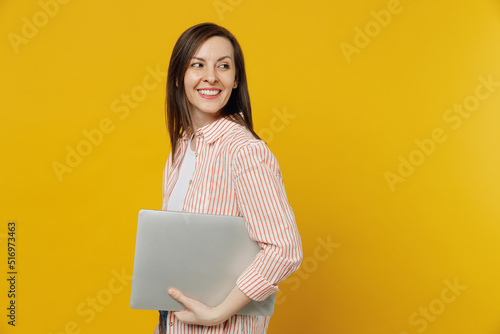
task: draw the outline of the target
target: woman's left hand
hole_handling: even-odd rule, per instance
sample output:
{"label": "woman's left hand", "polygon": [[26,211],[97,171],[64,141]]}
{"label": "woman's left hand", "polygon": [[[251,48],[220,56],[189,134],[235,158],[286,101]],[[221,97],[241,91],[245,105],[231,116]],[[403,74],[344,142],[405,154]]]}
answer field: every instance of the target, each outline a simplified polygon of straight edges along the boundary
{"label": "woman's left hand", "polygon": [[187,324],[194,324],[208,326],[212,326],[217,325],[221,323],[226,320],[229,316],[225,318],[218,310],[216,307],[209,307],[198,301],[187,297],[180,292],[179,290],[171,288],[168,292],[171,297],[183,304],[186,308],[186,310],[173,312],[174,316],[180,321]]}

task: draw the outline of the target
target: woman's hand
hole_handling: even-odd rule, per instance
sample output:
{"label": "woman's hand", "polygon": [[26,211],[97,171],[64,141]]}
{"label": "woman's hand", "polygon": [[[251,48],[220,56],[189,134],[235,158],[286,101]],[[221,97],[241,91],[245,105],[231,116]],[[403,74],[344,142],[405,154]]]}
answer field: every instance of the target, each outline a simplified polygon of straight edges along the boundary
{"label": "woman's hand", "polygon": [[180,321],[184,323],[211,326],[217,325],[225,321],[251,301],[239,288],[235,286],[229,295],[222,303],[215,307],[209,307],[198,301],[185,296],[179,291],[172,288],[168,291],[170,296],[181,303],[186,307],[186,310],[182,311],[173,312],[174,316]]}
{"label": "woman's hand", "polygon": [[230,317],[224,318],[217,314],[217,309],[209,307],[198,301],[187,297],[178,290],[171,288],[168,292],[171,297],[183,304],[187,309],[182,311],[173,312],[174,316],[180,321],[187,324],[194,324],[208,326],[218,325]]}

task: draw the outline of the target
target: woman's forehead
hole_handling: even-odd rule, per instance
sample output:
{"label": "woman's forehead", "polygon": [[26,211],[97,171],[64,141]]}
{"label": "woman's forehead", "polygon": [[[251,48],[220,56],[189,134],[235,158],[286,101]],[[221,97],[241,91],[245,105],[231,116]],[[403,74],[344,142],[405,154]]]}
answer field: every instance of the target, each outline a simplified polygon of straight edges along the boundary
{"label": "woman's forehead", "polygon": [[202,58],[206,60],[216,60],[222,57],[228,56],[233,58],[234,52],[231,42],[226,38],[218,36],[213,36],[206,40],[202,44],[198,49],[193,56],[193,58]]}

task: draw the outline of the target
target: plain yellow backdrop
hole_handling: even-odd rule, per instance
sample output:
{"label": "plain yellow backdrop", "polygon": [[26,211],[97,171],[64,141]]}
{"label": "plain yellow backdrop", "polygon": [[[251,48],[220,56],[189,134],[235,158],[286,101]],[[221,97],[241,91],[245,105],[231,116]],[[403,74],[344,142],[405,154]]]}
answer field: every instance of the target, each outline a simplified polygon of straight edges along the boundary
{"label": "plain yellow backdrop", "polygon": [[[2,262],[0,333],[152,333],[157,321],[157,312],[132,310],[129,305],[137,213],[142,208],[161,209],[161,173],[170,149],[164,124],[165,74],[173,45],[180,34],[194,24],[208,21],[223,25],[235,34],[244,50],[256,129],[278,158],[303,241],[304,261],[301,269],[282,284],[268,333],[410,334],[433,333],[495,334],[500,332],[500,172],[500,4],[493,0],[463,1],[398,0],[308,1],[222,0],[208,1],[135,1],[57,0],[25,1],[3,0],[0,4],[0,130],[1,152],[0,250]],[[16,327],[8,325],[8,305],[7,231],[10,221],[16,221]]]}

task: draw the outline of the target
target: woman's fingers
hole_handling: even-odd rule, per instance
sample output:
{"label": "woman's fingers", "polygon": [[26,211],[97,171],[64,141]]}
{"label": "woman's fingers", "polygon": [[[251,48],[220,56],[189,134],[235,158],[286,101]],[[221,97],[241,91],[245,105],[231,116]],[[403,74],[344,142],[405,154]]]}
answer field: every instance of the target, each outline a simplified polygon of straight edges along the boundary
{"label": "woman's fingers", "polygon": [[178,290],[174,288],[170,288],[168,291],[169,295],[173,298],[181,303],[187,308],[189,308],[189,306],[191,299],[185,296]]}
{"label": "woman's fingers", "polygon": [[173,312],[176,318],[183,322],[188,322],[192,317],[191,311],[189,305],[190,307],[190,302],[189,298],[183,295],[179,290],[172,288],[168,290],[169,295],[176,300],[183,304],[186,308],[186,310]]}
{"label": "woman's fingers", "polygon": [[185,296],[177,289],[172,288],[168,290],[170,296],[184,305],[186,309],[182,311],[173,312],[174,316],[180,321],[185,323],[192,324],[206,325],[209,326],[217,324],[215,314],[213,309],[208,307],[200,302]]}

